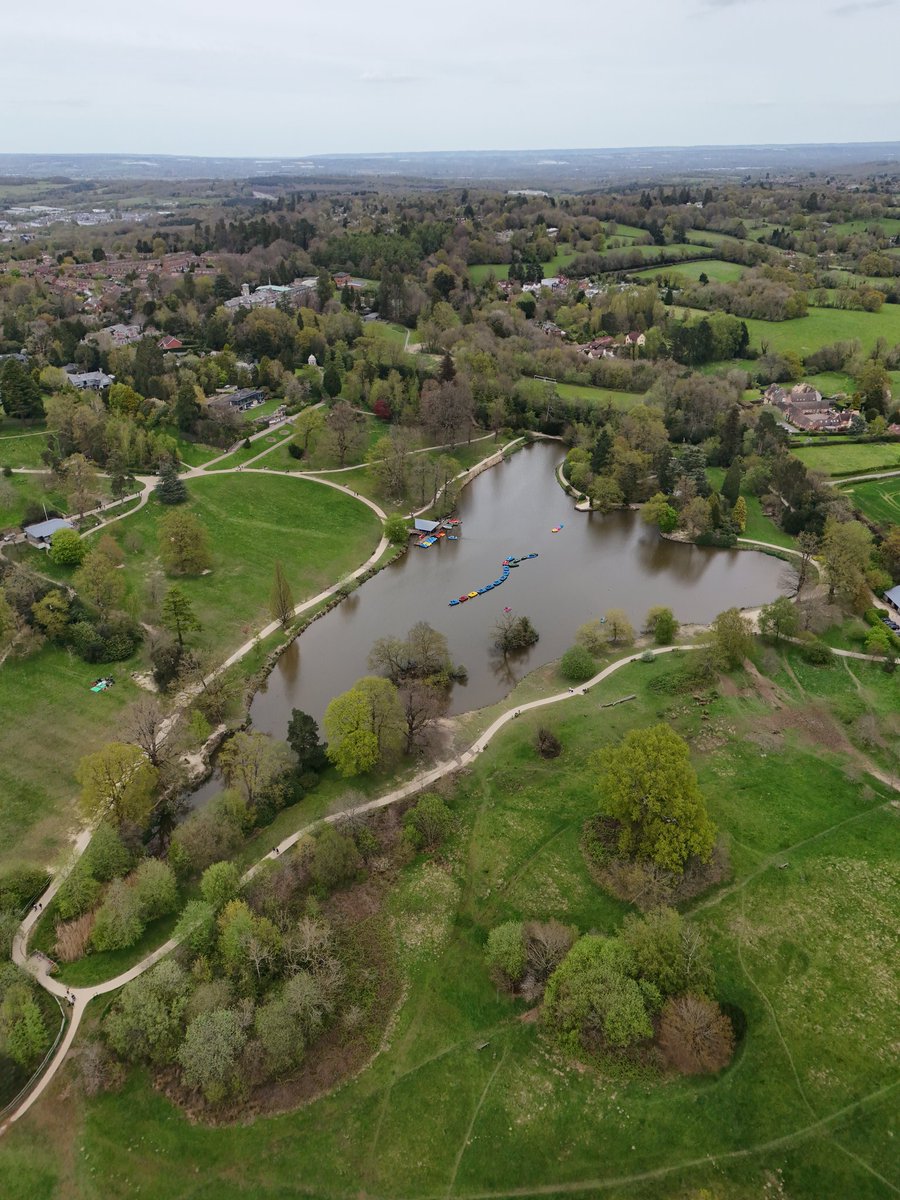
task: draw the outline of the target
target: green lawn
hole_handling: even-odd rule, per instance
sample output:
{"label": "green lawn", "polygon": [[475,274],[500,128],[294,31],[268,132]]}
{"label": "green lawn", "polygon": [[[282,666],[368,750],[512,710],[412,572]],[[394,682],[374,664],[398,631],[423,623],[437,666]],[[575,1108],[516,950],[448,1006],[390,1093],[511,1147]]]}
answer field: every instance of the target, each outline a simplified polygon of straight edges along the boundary
{"label": "green lawn", "polygon": [[871,218],[855,220],[832,225],[829,230],[829,234],[849,235],[874,230],[880,231],[881,235],[892,237],[900,233],[900,218],[885,217],[879,219]]}
{"label": "green lawn", "polygon": [[[509,278],[509,264],[502,263],[492,264],[474,264],[468,266],[468,275],[475,286],[482,284],[492,273],[497,281]],[[561,245],[556,255],[542,265],[545,279],[555,275],[572,261],[575,256],[571,251],[564,250]]]}
{"label": "green lawn", "polygon": [[229,454],[219,462],[209,467],[210,473],[226,470],[230,470],[245,463],[282,443],[289,441],[293,431],[289,424],[278,428],[251,442],[249,448],[244,446],[242,442],[235,451]]}
{"label": "green lawn", "polygon": [[900,468],[900,443],[839,443],[832,446],[826,443],[794,448],[793,453],[809,468],[822,471],[832,476],[844,476]]}
{"label": "green lawn", "polygon": [[700,262],[686,263],[680,266],[649,268],[634,272],[637,277],[654,278],[658,276],[662,278],[693,283],[698,281],[701,274],[706,274],[709,279],[721,282],[730,282],[740,278],[745,268],[740,265],[715,259],[710,259]]}
{"label": "green lawn", "polygon": [[900,476],[891,478],[848,485],[843,489],[858,509],[872,521],[889,525],[900,525]]}
{"label": "green lawn", "polygon": [[645,402],[645,395],[640,393],[633,393],[579,384],[558,383],[554,386],[561,397],[568,400],[581,400],[602,405],[610,404],[614,407],[621,410],[627,410]]}
{"label": "green lawn", "polygon": [[[589,694],[510,725],[461,779],[452,798],[458,827],[438,860],[416,859],[400,873],[389,900],[406,987],[396,1020],[372,1064],[343,1086],[293,1112],[218,1127],[190,1121],[139,1072],[132,1072],[123,1090],[89,1100],[65,1078],[0,1143],[0,1167],[8,1200],[119,1197],[176,1198],[312,1197],[461,1198],[600,1196],[654,1200],[747,1200],[758,1196],[886,1198],[898,1173],[893,952],[897,917],[896,816],[883,789],[838,750],[843,726],[828,714],[852,706],[880,721],[891,706],[888,676],[863,664],[815,669],[765,650],[763,667],[780,690],[777,716],[745,674],[709,696],[703,708],[649,686],[679,667],[677,659],[632,665]],[[682,1079],[574,1064],[551,1043],[540,1023],[519,1021],[527,1005],[499,994],[486,975],[482,951],[487,931],[504,919],[554,916],[583,930],[613,931],[626,909],[596,889],[578,847],[582,824],[597,808],[589,752],[663,716],[687,737],[710,810],[732,848],[733,879],[693,906],[715,954],[719,997],[743,1014],[748,1029],[732,1066],[715,1078]],[[540,723],[549,723],[563,742],[563,755],[550,763],[537,757],[532,741]],[[630,694],[634,702],[601,711],[600,704]]]}
{"label": "green lawn", "polygon": [[8,466],[24,468],[41,468],[44,464],[41,456],[48,444],[48,437],[45,431],[0,433],[0,468]]}
{"label": "green lawn", "polygon": [[[215,566],[208,576],[177,581],[192,601],[203,628],[193,641],[222,659],[271,619],[268,606],[274,559],[281,559],[296,602],[319,592],[365,561],[380,537],[379,521],[369,509],[341,493],[313,482],[249,474],[203,477],[190,481],[188,507],[197,514],[208,531]],[[0,863],[5,860],[50,861],[72,823],[77,787],[73,773],[80,757],[116,737],[122,708],[141,695],[129,672],[146,665],[141,658],[105,667],[89,665],[59,649],[46,647],[28,659],[9,659],[0,670],[0,798]],[[156,524],[165,510],[153,500],[144,509],[110,527],[110,534],[136,548],[126,550],[125,572],[132,606],[139,614],[146,606],[146,577],[156,565]],[[92,694],[88,686],[101,673],[113,674],[117,684],[106,693]],[[59,575],[71,574],[30,550],[38,565]]]}
{"label": "green lawn", "polygon": [[[745,538],[765,542],[789,549],[795,547],[795,538],[781,529],[774,521],[763,513],[759,497],[743,492],[747,510],[747,520],[745,530],[741,536]],[[708,467],[706,473],[712,487],[720,490],[725,476],[725,469],[720,467]]]}
{"label": "green lawn", "polygon": [[64,512],[68,511],[66,496],[59,488],[51,483],[49,487],[44,482],[50,476],[26,475],[13,475],[7,478],[0,473],[0,530],[21,524],[26,508],[29,504],[46,505],[48,511],[52,508]]}

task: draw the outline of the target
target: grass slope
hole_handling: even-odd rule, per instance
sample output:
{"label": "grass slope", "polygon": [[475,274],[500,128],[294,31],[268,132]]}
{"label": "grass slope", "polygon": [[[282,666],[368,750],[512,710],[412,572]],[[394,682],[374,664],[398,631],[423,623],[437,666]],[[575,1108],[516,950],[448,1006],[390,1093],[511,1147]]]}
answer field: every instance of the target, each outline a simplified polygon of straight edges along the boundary
{"label": "grass slope", "polygon": [[793,452],[808,468],[822,471],[833,476],[860,474],[900,468],[900,443],[839,443],[832,446],[827,443],[798,447]]}
{"label": "grass slope", "polygon": [[873,521],[887,525],[900,525],[900,476],[891,478],[848,485],[844,490],[858,509],[866,516]]}
{"label": "grass slope", "polygon": [[[833,1196],[886,1197],[897,1174],[896,1066],[889,1053],[897,982],[888,968],[897,916],[896,817],[884,788],[865,777],[828,711],[849,702],[883,716],[891,706],[891,678],[863,664],[815,669],[765,650],[761,663],[779,692],[777,717],[750,676],[738,674],[702,712],[690,697],[655,692],[650,682],[679,668],[677,659],[630,666],[590,694],[544,716],[530,715],[509,727],[461,780],[454,800],[459,824],[441,862],[418,860],[401,874],[390,902],[408,989],[390,1036],[369,1068],[342,1088],[298,1111],[223,1129],[192,1124],[136,1071],[122,1092],[85,1101],[76,1090],[62,1107],[50,1095],[0,1143],[0,1166],[10,1200],[68,1195],[80,1200],[131,1195],[217,1197],[311,1195],[320,1200],[356,1195],[398,1198],[592,1195],[755,1198],[776,1186],[795,1200]],[[711,812],[731,842],[734,878],[694,908],[716,951],[721,997],[744,1011],[749,1031],[731,1068],[715,1079],[659,1081],[639,1073],[578,1070],[562,1057],[537,1024],[518,1021],[524,1006],[498,995],[484,972],[482,949],[487,930],[507,917],[552,916],[604,932],[617,927],[625,909],[596,890],[579,851],[580,826],[597,805],[587,755],[627,730],[662,718],[688,737]],[[553,725],[565,747],[552,764],[536,758],[532,740],[539,720]],[[635,692],[633,703],[601,710],[601,703]]]}

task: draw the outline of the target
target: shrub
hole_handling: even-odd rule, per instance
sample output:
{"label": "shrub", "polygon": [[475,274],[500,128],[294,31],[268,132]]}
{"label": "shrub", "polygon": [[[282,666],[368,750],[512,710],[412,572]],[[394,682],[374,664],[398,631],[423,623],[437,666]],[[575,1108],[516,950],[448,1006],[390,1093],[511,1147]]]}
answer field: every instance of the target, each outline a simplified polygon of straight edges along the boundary
{"label": "shrub", "polygon": [[61,919],[66,920],[79,916],[93,908],[99,897],[101,890],[101,885],[88,871],[81,862],[76,866],[62,885],[56,895],[56,907]]}
{"label": "shrub", "polygon": [[576,936],[574,930],[554,919],[546,922],[528,922],[524,928],[528,966],[538,980],[546,980],[563,960],[573,944]]}
{"label": "shrub", "polygon": [[536,737],[537,750],[541,757],[549,759],[555,758],[559,756],[562,749],[562,745],[558,737],[550,730],[544,727],[539,727]]}
{"label": "shrub", "polygon": [[400,515],[391,515],[384,521],[384,534],[392,545],[401,545],[405,544],[409,536],[409,527],[405,518]]}
{"label": "shrub", "polygon": [[514,987],[519,983],[524,975],[528,963],[523,922],[510,921],[495,927],[488,936],[485,952],[485,956],[488,967],[496,981],[503,986]]}
{"label": "shrub", "polygon": [[50,560],[57,565],[80,566],[87,552],[87,545],[75,529],[61,528],[52,535],[49,553]]}
{"label": "shrub", "polygon": [[425,793],[419,800],[404,816],[404,829],[405,835],[415,848],[419,850],[435,846],[444,840],[452,828],[453,820],[452,814],[441,798],[436,793]]}
{"label": "shrub", "polygon": [[313,881],[324,891],[329,892],[339,886],[352,880],[359,871],[361,863],[360,856],[352,839],[341,834],[331,825],[326,825],[315,838],[311,857],[310,870]]}
{"label": "shrub", "polygon": [[659,1035],[659,1044],[667,1061],[683,1074],[713,1073],[722,1069],[730,1062],[734,1049],[734,1032],[730,1021],[716,1003],[701,996],[686,994],[668,1000],[662,1012]]}
{"label": "shrub", "polygon": [[48,873],[41,868],[22,865],[10,869],[0,874],[0,909],[20,910],[33,901],[45,890],[51,880]]}
{"label": "shrub", "polygon": [[563,678],[572,683],[582,683],[588,680],[596,673],[597,667],[593,656],[582,646],[577,645],[571,647],[565,652],[560,660],[559,671]]}
{"label": "shrub", "polygon": [[128,886],[122,880],[116,880],[110,885],[103,903],[97,914],[92,937],[92,943],[95,949],[101,951],[125,949],[137,942],[144,932],[144,923],[140,898],[136,889]]}
{"label": "shrub", "polygon": [[97,828],[81,860],[80,867],[96,880],[107,883],[114,878],[124,876],[131,866],[131,856],[115,829],[108,822],[102,822]]}
{"label": "shrub", "polygon": [[178,890],[174,872],[170,866],[158,859],[150,858],[141,862],[133,876],[133,889],[137,896],[142,920],[149,922],[174,911],[178,905]]}
{"label": "shrub", "polygon": [[822,666],[830,665],[833,660],[833,656],[831,648],[827,644],[816,641],[801,647],[801,654],[805,661],[812,665]]}

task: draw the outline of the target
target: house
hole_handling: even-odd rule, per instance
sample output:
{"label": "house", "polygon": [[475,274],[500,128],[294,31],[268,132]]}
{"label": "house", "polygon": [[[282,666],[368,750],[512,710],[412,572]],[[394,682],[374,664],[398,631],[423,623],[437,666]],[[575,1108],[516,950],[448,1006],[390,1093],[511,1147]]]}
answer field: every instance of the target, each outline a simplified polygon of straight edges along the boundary
{"label": "house", "polygon": [[220,412],[234,411],[242,412],[264,403],[264,396],[261,389],[245,388],[233,392],[219,393],[208,400],[208,407]]}
{"label": "house", "polygon": [[164,351],[173,351],[180,350],[183,346],[182,341],[176,337],[169,335],[165,335],[157,344],[158,348]]}
{"label": "house", "polygon": [[557,338],[561,340],[566,340],[569,334],[555,323],[548,320],[540,322],[539,327],[546,335]]}
{"label": "house", "polygon": [[98,391],[111,385],[115,381],[115,376],[107,374],[100,370],[83,372],[66,372],[66,378],[68,383],[78,390],[91,390]]}
{"label": "house", "polygon": [[806,382],[794,386],[789,393],[773,384],[764,393],[764,401],[780,409],[791,426],[795,429],[807,432],[838,433],[845,431],[851,427],[855,415],[852,410],[839,410],[815,388]]}
{"label": "house", "polygon": [[334,286],[339,290],[346,286],[349,286],[352,282],[352,276],[347,272],[338,272],[333,277]]}
{"label": "house", "polygon": [[900,584],[884,593],[884,599],[894,611],[900,613]]}
{"label": "house", "polygon": [[611,336],[605,336],[593,340],[578,347],[581,352],[587,357],[591,359],[614,357],[613,347],[615,343],[615,339]]}
{"label": "house", "polygon": [[646,341],[646,337],[643,332],[633,331],[626,334],[625,339],[626,346],[631,347],[641,347],[645,345]]}
{"label": "house", "polygon": [[101,330],[98,337],[115,347],[127,346],[140,340],[143,335],[142,327],[132,324],[123,324],[119,323]]}
{"label": "house", "polygon": [[24,533],[29,543],[38,548],[49,549],[53,534],[61,529],[74,529],[75,525],[71,521],[60,518],[46,520],[24,528]]}
{"label": "house", "polygon": [[232,311],[243,308],[275,308],[279,300],[285,297],[294,300],[293,288],[291,286],[266,284],[260,286],[251,294],[249,284],[245,283],[241,286],[241,294],[224,301],[224,307]]}

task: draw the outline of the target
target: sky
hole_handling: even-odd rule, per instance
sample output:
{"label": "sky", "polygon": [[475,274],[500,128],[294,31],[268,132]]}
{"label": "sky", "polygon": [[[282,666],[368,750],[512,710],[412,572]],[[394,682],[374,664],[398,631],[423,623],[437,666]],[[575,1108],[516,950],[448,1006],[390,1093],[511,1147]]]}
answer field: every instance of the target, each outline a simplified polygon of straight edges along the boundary
{"label": "sky", "polygon": [[18,3],[4,21],[5,60],[0,77],[0,153],[136,153],[263,157],[377,152],[900,140],[900,74],[893,60],[900,33],[900,0],[597,0],[385,0],[170,0],[125,4],[120,0],[43,0],[33,8]]}

